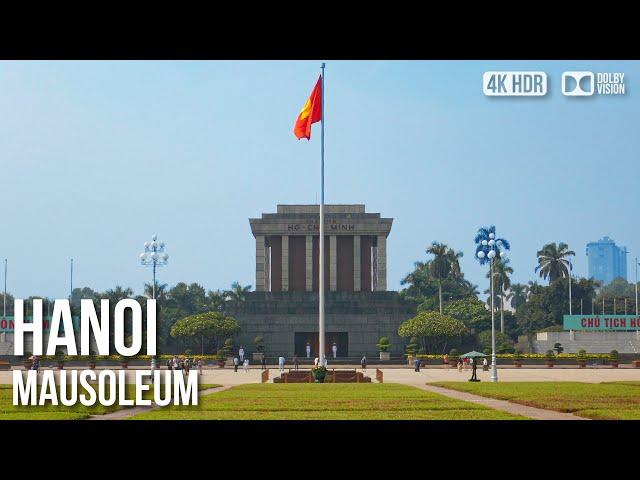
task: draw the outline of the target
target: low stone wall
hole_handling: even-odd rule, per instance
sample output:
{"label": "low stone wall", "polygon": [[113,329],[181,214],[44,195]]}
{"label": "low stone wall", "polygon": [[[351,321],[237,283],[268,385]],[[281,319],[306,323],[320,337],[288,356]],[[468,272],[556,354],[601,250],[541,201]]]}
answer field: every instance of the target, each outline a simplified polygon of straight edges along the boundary
{"label": "low stone wall", "polygon": [[538,333],[533,343],[535,353],[544,353],[548,350],[553,348],[555,343],[560,343],[563,348],[564,353],[576,353],[580,350],[583,349],[590,353],[608,353],[612,350],[616,350],[620,353],[635,354],[640,354],[640,332],[596,332],[575,331],[571,332],[544,332]]}
{"label": "low stone wall", "polygon": [[[415,305],[402,300],[397,292],[387,291],[383,292],[327,292],[325,299],[326,332],[348,332],[348,357],[356,357],[365,355],[374,359],[378,354],[376,344],[381,336],[388,336],[392,345],[391,355],[402,355],[406,341],[397,335],[398,326],[403,322],[415,314]],[[318,294],[314,292],[251,292],[245,301],[230,307],[227,313],[238,320],[242,331],[236,339],[236,343],[243,344],[248,351],[252,351],[254,338],[259,335],[264,338],[266,355],[283,355],[289,357],[294,354],[295,332],[318,332]]]}

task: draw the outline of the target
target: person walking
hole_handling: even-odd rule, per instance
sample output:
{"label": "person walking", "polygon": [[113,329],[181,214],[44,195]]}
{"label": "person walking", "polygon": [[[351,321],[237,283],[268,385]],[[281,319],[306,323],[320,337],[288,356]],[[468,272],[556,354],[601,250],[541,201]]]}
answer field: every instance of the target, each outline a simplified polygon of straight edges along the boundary
{"label": "person walking", "polygon": [[483,367],[483,371],[488,371],[488,361],[486,357],[484,358],[483,359],[483,363],[482,361]]}
{"label": "person walking", "polygon": [[203,363],[204,363],[202,358],[199,358],[197,362],[197,365],[200,376],[201,375],[203,374]]}
{"label": "person walking", "polygon": [[263,353],[261,361],[262,369],[265,370],[267,369],[266,358],[266,357]]}
{"label": "person walking", "polygon": [[168,370],[173,370],[173,361],[171,358],[167,360],[166,365]]}
{"label": "person walking", "polygon": [[298,371],[299,367],[299,361],[297,355],[298,354],[294,354],[293,358],[294,370],[297,371]]}
{"label": "person walking", "polygon": [[443,361],[445,368],[449,368],[449,358],[448,354],[445,354],[443,357]]}
{"label": "person walking", "polygon": [[284,356],[280,356],[278,360],[279,366],[279,368],[280,372],[284,372],[285,364],[285,358]]}
{"label": "person walking", "polygon": [[463,366],[463,360],[461,359],[459,359],[457,365],[459,373],[460,372],[462,372]]}
{"label": "person walking", "polygon": [[244,371],[248,373],[249,371],[249,359],[247,358],[245,358],[243,363],[243,367]]}
{"label": "person walking", "polygon": [[470,360],[472,369],[472,376],[470,380],[471,381],[478,381],[477,376],[477,366],[476,359],[474,358]]}
{"label": "person walking", "polygon": [[416,358],[414,362],[415,367],[414,370],[416,372],[420,372],[420,364],[421,362],[419,358]]}
{"label": "person walking", "polygon": [[234,365],[234,372],[237,372],[238,370],[239,362],[238,357],[234,357],[233,361]]}
{"label": "person walking", "polygon": [[319,358],[317,357],[315,357],[314,362],[314,366],[317,367],[319,366]]}
{"label": "person walking", "polygon": [[363,356],[361,360],[361,368],[363,372],[366,372],[367,366],[367,361],[366,356]]}

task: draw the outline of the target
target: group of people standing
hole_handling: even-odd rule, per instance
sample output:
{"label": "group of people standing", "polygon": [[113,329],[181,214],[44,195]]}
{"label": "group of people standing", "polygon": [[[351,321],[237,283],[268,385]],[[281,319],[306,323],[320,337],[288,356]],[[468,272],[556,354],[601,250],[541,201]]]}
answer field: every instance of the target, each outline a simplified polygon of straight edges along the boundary
{"label": "group of people standing", "polygon": [[177,371],[184,371],[188,374],[190,370],[193,366],[197,367],[200,374],[202,373],[204,362],[201,358],[194,360],[188,357],[179,357],[175,356],[167,361],[166,365],[168,370]]}

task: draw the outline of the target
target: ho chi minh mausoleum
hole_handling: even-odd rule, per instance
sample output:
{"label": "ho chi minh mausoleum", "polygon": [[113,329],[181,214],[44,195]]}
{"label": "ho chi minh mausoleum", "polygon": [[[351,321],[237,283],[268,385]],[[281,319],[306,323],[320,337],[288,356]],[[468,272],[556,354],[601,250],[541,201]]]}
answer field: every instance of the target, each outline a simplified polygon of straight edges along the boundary
{"label": "ho chi minh mausoleum", "polygon": [[[236,341],[252,350],[254,338],[259,335],[264,338],[266,355],[305,356],[307,342],[311,345],[313,357],[318,355],[319,205],[277,205],[277,213],[265,213],[259,218],[249,219],[256,246],[256,290],[250,293],[245,301],[232,307],[229,313],[237,319],[243,331]],[[377,356],[376,344],[381,336],[388,336],[392,345],[391,354],[402,354],[405,341],[397,336],[398,325],[412,316],[412,305],[402,301],[397,292],[387,291],[387,242],[393,219],[381,217],[380,213],[367,213],[364,205],[325,205],[325,272],[326,354],[330,357],[332,345],[337,344],[337,357]]]}

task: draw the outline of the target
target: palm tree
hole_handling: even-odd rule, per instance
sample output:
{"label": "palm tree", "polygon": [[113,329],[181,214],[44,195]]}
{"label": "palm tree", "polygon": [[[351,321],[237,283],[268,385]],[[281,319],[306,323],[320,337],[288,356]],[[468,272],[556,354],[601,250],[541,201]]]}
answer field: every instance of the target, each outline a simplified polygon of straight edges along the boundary
{"label": "palm tree", "polygon": [[429,264],[432,276],[438,281],[439,303],[439,308],[441,315],[443,311],[442,296],[442,281],[448,277],[452,269],[451,259],[448,253],[449,248],[445,244],[434,241],[430,247],[425,252],[434,256],[433,260]]}
{"label": "palm tree", "polygon": [[522,284],[517,283],[510,286],[510,291],[512,295],[511,300],[511,305],[515,310],[519,306],[526,302],[527,298],[527,286]]}
{"label": "palm tree", "polygon": [[[496,229],[493,225],[489,227],[481,227],[478,231],[474,240],[476,245],[476,258],[478,259],[480,264],[483,265],[489,261],[488,253],[491,249],[490,243],[493,239],[496,253],[495,259],[500,259],[505,250],[510,250],[510,243],[505,239],[501,238],[497,238],[495,233]],[[477,254],[482,251],[486,254],[480,259]]]}
{"label": "palm tree", "polygon": [[[501,329],[501,333],[504,333],[504,302],[505,292],[510,289],[511,284],[509,276],[513,273],[513,268],[509,266],[509,259],[503,258],[496,258],[493,263],[493,269],[494,283],[499,289],[500,307]],[[486,278],[490,278],[490,273],[488,273]]]}
{"label": "palm tree", "polygon": [[539,272],[540,277],[546,280],[548,278],[550,284],[560,278],[568,277],[570,269],[572,268],[568,257],[575,256],[575,252],[568,249],[568,244],[561,242],[557,244],[554,242],[543,246],[542,250],[537,252],[538,264],[535,269],[535,272]]}
{"label": "palm tree", "polygon": [[225,292],[225,297],[227,301],[238,302],[242,302],[246,300],[247,295],[251,289],[251,285],[243,286],[237,281],[232,283],[231,290]]}
{"label": "palm tree", "polygon": [[[158,303],[162,303],[166,300],[168,287],[167,283],[159,284],[156,280],[155,289],[155,297],[158,301]],[[153,295],[153,284],[149,283],[145,283],[144,288],[144,294],[147,298],[151,298]]]}

